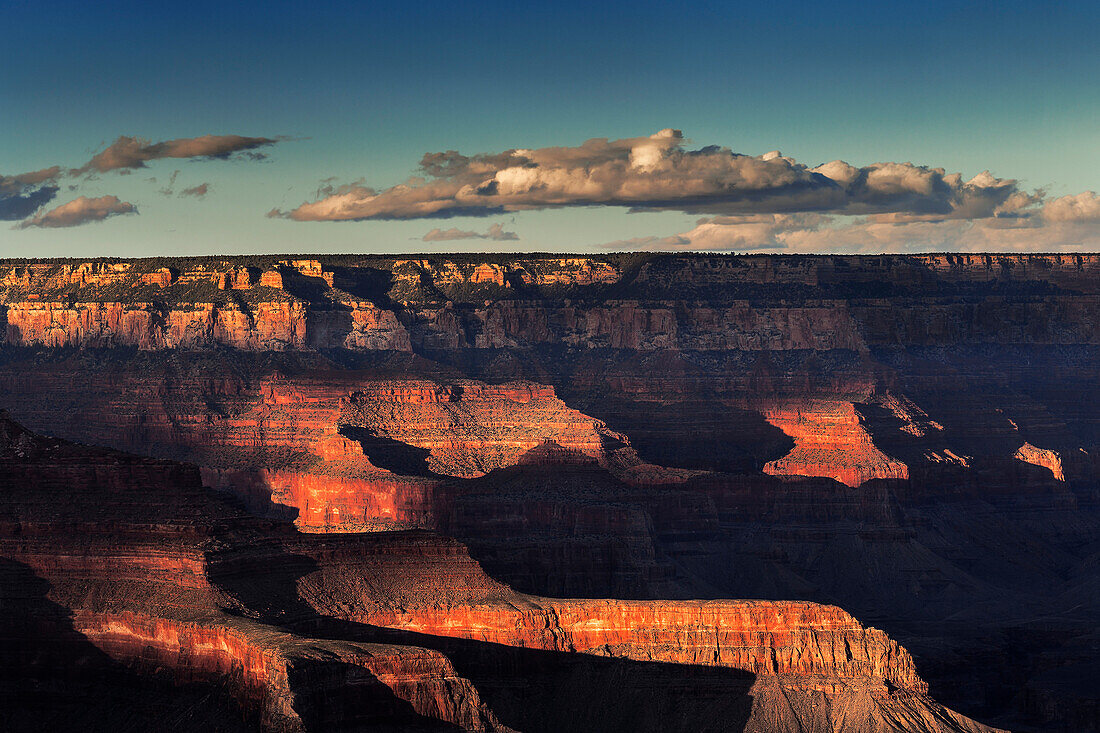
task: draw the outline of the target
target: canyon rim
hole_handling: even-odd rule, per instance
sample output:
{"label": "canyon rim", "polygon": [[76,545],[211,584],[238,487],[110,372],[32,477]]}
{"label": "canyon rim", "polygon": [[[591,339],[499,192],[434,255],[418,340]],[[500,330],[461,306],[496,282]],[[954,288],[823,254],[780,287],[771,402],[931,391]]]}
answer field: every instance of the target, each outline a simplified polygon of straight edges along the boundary
{"label": "canyon rim", "polygon": [[522,730],[991,730],[990,726],[1094,726],[1095,541],[1100,259],[1091,255],[758,256],[632,254],[594,256],[224,257],[1,262],[3,450],[4,655],[14,724],[147,725],[164,715],[182,727]]}

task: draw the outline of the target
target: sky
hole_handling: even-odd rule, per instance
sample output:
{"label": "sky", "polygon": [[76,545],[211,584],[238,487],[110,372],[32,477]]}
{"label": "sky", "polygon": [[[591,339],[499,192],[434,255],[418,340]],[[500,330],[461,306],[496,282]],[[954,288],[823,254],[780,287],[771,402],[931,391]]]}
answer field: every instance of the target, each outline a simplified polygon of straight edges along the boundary
{"label": "sky", "polygon": [[0,257],[273,253],[689,250],[759,252],[1050,251],[1100,251],[1100,43],[1100,4],[1093,2],[752,3],[427,3],[231,2],[145,3],[0,0]]}

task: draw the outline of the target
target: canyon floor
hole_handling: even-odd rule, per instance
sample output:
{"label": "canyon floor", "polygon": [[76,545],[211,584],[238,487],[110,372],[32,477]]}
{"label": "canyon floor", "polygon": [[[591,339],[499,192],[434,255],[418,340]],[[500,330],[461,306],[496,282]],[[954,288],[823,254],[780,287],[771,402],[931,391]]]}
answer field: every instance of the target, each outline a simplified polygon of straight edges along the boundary
{"label": "canyon floor", "polygon": [[950,731],[1100,730],[1100,410],[1100,257],[1093,255],[739,256],[635,255],[600,256],[256,257],[0,262],[0,493],[0,653],[4,688],[0,719],[7,729],[630,731]]}

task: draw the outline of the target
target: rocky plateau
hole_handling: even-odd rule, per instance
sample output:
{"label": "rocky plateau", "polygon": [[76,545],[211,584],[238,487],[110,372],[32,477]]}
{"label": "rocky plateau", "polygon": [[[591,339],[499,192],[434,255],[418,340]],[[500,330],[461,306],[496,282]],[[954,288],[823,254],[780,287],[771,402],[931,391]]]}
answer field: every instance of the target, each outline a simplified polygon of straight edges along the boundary
{"label": "rocky plateau", "polygon": [[1091,730],[1100,728],[1100,510],[1100,255],[744,256],[631,254],[586,257],[538,255],[255,257],[0,262],[0,490],[0,653],[4,658],[6,727],[256,730],[914,730]]}

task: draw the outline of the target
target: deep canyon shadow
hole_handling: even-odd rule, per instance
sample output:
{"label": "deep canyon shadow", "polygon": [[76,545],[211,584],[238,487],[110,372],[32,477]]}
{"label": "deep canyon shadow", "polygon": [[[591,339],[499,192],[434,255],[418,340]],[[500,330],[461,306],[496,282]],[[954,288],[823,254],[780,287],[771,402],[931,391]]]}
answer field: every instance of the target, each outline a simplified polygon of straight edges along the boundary
{"label": "deep canyon shadow", "polygon": [[[484,701],[505,725],[530,733],[561,733],[594,731],[660,733],[743,730],[751,714],[754,673],[731,668],[635,661],[585,654],[548,651],[379,627],[320,615],[298,597],[298,579],[318,569],[318,562],[308,556],[310,540],[302,537],[299,552],[278,552],[246,565],[229,556],[218,557],[211,579],[246,605],[259,619],[308,637],[421,647],[438,651],[449,657],[458,675],[472,681]],[[363,712],[347,690],[332,700],[307,702],[298,711],[322,728],[345,704],[353,718]],[[345,674],[334,668],[324,675]]]}
{"label": "deep canyon shadow", "polygon": [[374,466],[388,470],[400,475],[410,476],[431,477],[438,476],[429,468],[428,459],[431,454],[431,449],[422,448],[390,438],[378,435],[366,428],[343,425],[339,430],[340,434],[359,443],[364,453]]}
{"label": "deep canyon shadow", "polygon": [[598,401],[586,399],[568,399],[566,403],[580,411],[604,421],[611,429],[625,433],[641,458],[650,463],[668,467],[718,471],[737,474],[758,473],[766,463],[786,455],[794,446],[793,440],[756,411],[730,407],[717,401],[700,400],[660,402],[648,402],[606,398]]}
{"label": "deep canyon shadow", "polygon": [[50,584],[23,563],[0,558],[0,729],[14,733],[25,731],[101,731],[105,733],[124,733],[128,731],[211,731],[215,733],[241,733],[260,730],[258,717],[238,704],[226,679],[203,683],[177,684],[168,673],[156,671],[141,675],[109,657],[74,628],[70,610],[48,599]]}
{"label": "deep canyon shadow", "polygon": [[473,681],[483,700],[504,724],[527,733],[577,733],[596,731],[611,733],[663,733],[743,730],[751,715],[755,674],[738,669],[616,659],[588,654],[546,651],[379,627],[321,617],[300,630],[317,636],[430,648],[447,655],[459,675]]}

